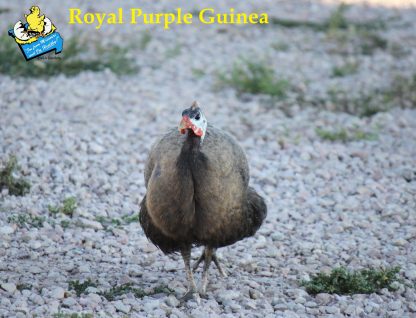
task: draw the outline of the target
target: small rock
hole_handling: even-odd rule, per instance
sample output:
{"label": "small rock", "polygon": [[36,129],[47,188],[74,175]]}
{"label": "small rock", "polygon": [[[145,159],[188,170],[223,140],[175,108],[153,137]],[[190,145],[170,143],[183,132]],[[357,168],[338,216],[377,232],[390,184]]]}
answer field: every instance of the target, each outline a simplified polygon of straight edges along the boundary
{"label": "small rock", "polygon": [[416,280],[416,268],[414,269],[406,270],[404,273],[405,276],[411,280]]}
{"label": "small rock", "polygon": [[80,218],[80,222],[82,226],[89,228],[91,228],[97,230],[101,230],[103,229],[103,225],[99,222],[97,221],[91,220],[84,218]]}
{"label": "small rock", "polygon": [[356,310],[356,306],[352,305],[348,305],[345,309],[344,312],[345,314],[350,315],[354,315],[355,311],[356,312],[355,308]]}
{"label": "small rock", "polygon": [[64,306],[69,308],[74,306],[77,302],[73,297],[69,297],[65,299],[64,299],[62,303]]}
{"label": "small rock", "polygon": [[339,308],[338,308],[335,306],[326,306],[325,309],[326,312],[330,314],[338,314],[340,312]]}
{"label": "small rock", "polygon": [[94,293],[89,293],[87,297],[88,298],[90,302],[96,303],[98,303],[96,304],[101,303],[102,299],[101,298],[98,294]]}
{"label": "small rock", "polygon": [[145,311],[149,313],[150,313],[159,308],[160,306],[160,301],[158,300],[149,300],[145,302],[143,306]]}
{"label": "small rock", "polygon": [[61,287],[57,287],[53,289],[50,294],[51,297],[57,299],[63,299],[65,295],[65,290]]}
{"label": "small rock", "polygon": [[178,268],[177,263],[171,261],[167,261],[164,266],[165,271],[169,272],[172,271],[176,271]]}
{"label": "small rock", "polygon": [[105,150],[105,148],[101,145],[97,143],[93,142],[89,145],[91,153],[99,154],[103,153]]}
{"label": "small rock", "polygon": [[43,298],[39,295],[34,293],[33,292],[29,298],[31,302],[32,301],[35,304],[39,305],[43,305],[45,302]]}
{"label": "small rock", "polygon": [[219,300],[224,304],[232,300],[237,299],[240,295],[240,293],[236,291],[230,290],[226,290],[228,291],[224,291],[219,297]]}
{"label": "small rock", "polygon": [[391,310],[395,311],[400,309],[401,307],[401,303],[402,305],[401,301],[396,301],[389,303],[388,308]]}
{"label": "small rock", "polygon": [[318,293],[315,298],[319,304],[324,305],[328,304],[331,300],[331,295],[326,293]]}
{"label": "small rock", "polygon": [[180,302],[174,295],[170,295],[167,299],[166,302],[169,306],[174,307],[175,307],[179,306]]}
{"label": "small rock", "polygon": [[258,299],[262,297],[260,296],[262,296],[260,292],[259,292],[254,289],[250,288],[249,291],[249,295],[251,299]]}
{"label": "small rock", "polygon": [[43,271],[40,267],[36,266],[31,266],[29,270],[30,270],[31,273],[35,274],[39,274],[43,272]]}
{"label": "small rock", "polygon": [[130,312],[131,308],[131,306],[129,305],[124,304],[122,301],[117,301],[113,303],[115,308],[119,311],[124,313],[126,314]]}
{"label": "small rock", "polygon": [[368,154],[367,152],[363,151],[354,151],[350,153],[351,157],[357,157],[361,159],[362,160],[367,160],[369,155]]}
{"label": "small rock", "polygon": [[89,287],[85,290],[85,294],[96,294],[100,291],[95,287],[89,286],[91,287]]}
{"label": "small rock", "polygon": [[39,241],[34,241],[30,243],[30,247],[34,250],[36,250],[42,247],[42,243]]}
{"label": "small rock", "polygon": [[241,312],[241,308],[242,308],[240,305],[236,304],[231,304],[230,307],[231,309],[234,313]]}
{"label": "small rock", "polygon": [[2,285],[1,283],[1,288],[8,292],[12,294],[16,291],[16,285],[13,283],[3,283]]}
{"label": "small rock", "polygon": [[408,242],[408,241],[402,238],[400,238],[393,241],[393,243],[394,245],[399,246],[404,246],[409,243]]}
{"label": "small rock", "polygon": [[299,315],[294,312],[295,311],[285,310],[284,313],[283,317],[288,318],[299,318]]}
{"label": "small rock", "polygon": [[105,167],[106,172],[111,175],[115,174],[117,172],[118,168],[116,164],[112,163],[109,164],[109,165]]}
{"label": "small rock", "polygon": [[62,172],[57,166],[53,166],[51,169],[50,174],[53,179],[58,183],[62,183],[64,180],[64,176]]}
{"label": "small rock", "polygon": [[8,235],[14,233],[15,230],[14,227],[10,226],[2,226],[4,227],[0,227],[0,234],[4,235]]}
{"label": "small rock", "polygon": [[304,304],[306,301],[307,300],[303,297],[298,297],[295,299],[295,303]]}
{"label": "small rock", "polygon": [[316,305],[318,304],[312,301],[309,301],[305,303],[306,308],[307,307],[312,307],[310,308],[315,307],[318,306]]}
{"label": "small rock", "polygon": [[88,273],[90,272],[90,268],[88,264],[83,264],[79,266],[78,271],[81,273]]}

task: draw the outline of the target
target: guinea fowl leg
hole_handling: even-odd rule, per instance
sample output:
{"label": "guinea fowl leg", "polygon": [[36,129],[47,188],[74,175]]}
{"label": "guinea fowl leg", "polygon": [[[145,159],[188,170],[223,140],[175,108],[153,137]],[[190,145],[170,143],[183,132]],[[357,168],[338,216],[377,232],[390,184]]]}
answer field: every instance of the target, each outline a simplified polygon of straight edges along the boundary
{"label": "guinea fowl leg", "polygon": [[[227,277],[227,275],[223,269],[220,262],[219,262],[218,258],[215,253],[216,249],[212,249],[212,260],[216,266],[219,272],[222,277]],[[195,263],[193,266],[193,271],[196,271],[199,266],[199,265],[205,258],[205,253],[206,249],[204,249],[204,250],[199,258]]]}
{"label": "guinea fowl leg", "polygon": [[181,301],[186,301],[191,299],[195,299],[195,300],[199,305],[200,303],[200,299],[193,276],[193,275],[190,264],[191,252],[191,246],[187,246],[181,249],[181,251],[182,257],[184,261],[186,274],[189,285],[188,291],[186,293],[181,299]]}
{"label": "guinea fowl leg", "polygon": [[215,253],[215,249],[214,252],[212,256],[212,261],[213,259],[214,263],[216,266],[219,272],[222,277],[227,277],[227,275],[223,269]]}
{"label": "guinea fowl leg", "polygon": [[194,273],[198,268],[200,263],[204,260],[205,256],[205,248],[201,255],[195,263],[194,262],[193,268]]}
{"label": "guinea fowl leg", "polygon": [[201,292],[200,290],[201,295],[205,295],[206,293],[206,289],[208,282],[208,272],[210,264],[212,260],[212,257],[214,252],[213,248],[209,247],[205,247],[204,252],[204,266],[203,270],[202,279]]}

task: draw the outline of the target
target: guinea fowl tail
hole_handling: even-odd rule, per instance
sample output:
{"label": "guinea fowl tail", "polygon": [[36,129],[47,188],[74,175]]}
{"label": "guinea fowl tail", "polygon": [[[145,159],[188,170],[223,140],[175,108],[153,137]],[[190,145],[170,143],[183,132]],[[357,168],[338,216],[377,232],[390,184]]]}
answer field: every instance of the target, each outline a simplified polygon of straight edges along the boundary
{"label": "guinea fowl tail", "polygon": [[248,203],[247,208],[248,206],[248,216],[247,220],[249,220],[247,227],[247,236],[253,236],[260,227],[266,217],[267,213],[267,207],[264,200],[253,188],[249,187],[248,189],[247,198]]}
{"label": "guinea fowl tail", "polygon": [[140,205],[139,221],[144,231],[144,232],[148,239],[159,248],[166,254],[176,252],[180,250],[180,245],[179,243],[163,234],[152,222],[147,210],[146,203],[146,195],[142,201]]}

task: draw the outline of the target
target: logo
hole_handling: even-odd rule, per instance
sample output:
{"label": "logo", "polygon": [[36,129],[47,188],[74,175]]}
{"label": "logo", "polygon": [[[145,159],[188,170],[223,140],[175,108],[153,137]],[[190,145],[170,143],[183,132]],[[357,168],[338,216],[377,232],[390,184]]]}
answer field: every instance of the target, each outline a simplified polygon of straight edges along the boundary
{"label": "logo", "polygon": [[56,33],[56,28],[50,19],[41,14],[39,6],[31,6],[29,14],[25,14],[26,23],[22,23],[22,21],[18,21],[14,26],[14,28],[9,30],[8,34],[13,37],[20,48],[26,60],[29,60],[47,53],[53,51],[58,54],[63,50],[63,39],[57,31]]}

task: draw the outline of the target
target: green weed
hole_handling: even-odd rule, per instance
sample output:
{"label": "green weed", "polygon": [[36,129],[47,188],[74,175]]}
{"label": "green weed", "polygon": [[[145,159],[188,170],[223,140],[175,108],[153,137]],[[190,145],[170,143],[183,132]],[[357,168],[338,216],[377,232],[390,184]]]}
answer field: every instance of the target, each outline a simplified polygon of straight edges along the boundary
{"label": "green weed", "polygon": [[345,142],[363,140],[373,140],[377,139],[377,135],[373,133],[366,132],[359,129],[354,129],[348,130],[344,128],[333,130],[325,130],[317,127],[315,131],[318,136],[324,140],[333,141],[338,141]]}
{"label": "green weed", "polygon": [[151,33],[149,32],[144,32],[141,37],[139,43],[139,47],[142,51],[145,50],[151,41],[152,39]]}
{"label": "green weed", "polygon": [[114,74],[121,75],[129,75],[137,73],[138,68],[132,58],[128,57],[129,47],[123,47],[115,45],[104,47],[99,47],[97,51],[98,55],[97,61],[100,62],[101,60],[101,64],[99,64],[99,70],[110,69]]}
{"label": "green weed", "polygon": [[69,287],[69,290],[74,290],[77,296],[79,297],[85,292],[87,288],[92,287],[97,287],[97,283],[94,282],[90,279],[88,279],[83,282],[78,281],[80,280],[75,280],[71,281],[68,283]]}
{"label": "green weed", "polygon": [[178,42],[174,47],[168,48],[165,52],[165,58],[167,59],[171,59],[180,55],[182,49],[180,44]]}
{"label": "green weed", "polygon": [[17,284],[16,286],[17,290],[21,291],[24,290],[30,290],[32,289],[32,285],[30,284],[24,283],[20,283],[22,284]]}
{"label": "green weed", "polygon": [[64,229],[65,229],[69,227],[71,223],[69,220],[62,220],[60,223],[61,227]]}
{"label": "green weed", "polygon": [[15,214],[8,217],[8,223],[16,224],[19,227],[32,227],[41,228],[46,220],[46,218],[44,217],[37,216],[33,216],[29,214]]}
{"label": "green weed", "polygon": [[355,62],[348,62],[340,66],[335,66],[332,71],[332,76],[335,77],[343,77],[354,74],[358,71],[359,64]]}
{"label": "green weed", "polygon": [[105,297],[108,301],[112,301],[121,296],[128,293],[132,293],[136,298],[142,298],[146,296],[149,296],[160,293],[172,294],[174,291],[166,286],[161,285],[154,288],[149,292],[145,292],[143,289],[134,287],[131,283],[127,283],[119,286],[115,286],[106,291],[100,293],[101,296]]}
{"label": "green weed", "polygon": [[200,79],[198,78],[203,78],[201,77],[205,76],[205,71],[203,69],[197,68],[192,68],[191,70],[194,77]]}
{"label": "green weed", "polygon": [[16,178],[15,175],[20,168],[18,165],[17,159],[15,156],[11,156],[5,164],[3,169],[0,172],[0,190],[4,189],[4,188],[8,189],[9,194],[18,196],[22,196],[26,194],[30,191],[30,186],[29,182],[22,178]]}
{"label": "green weed", "polygon": [[99,222],[103,225],[104,229],[109,229],[113,227],[120,227],[120,226],[139,221],[139,215],[137,214],[133,214],[131,215],[124,215],[120,218],[109,218],[102,216],[98,216],[94,219]]}
{"label": "green weed", "polygon": [[349,294],[368,294],[377,292],[384,288],[391,290],[394,290],[392,284],[399,281],[398,274],[400,270],[400,267],[395,267],[388,269],[364,269],[356,271],[349,271],[343,267],[332,269],[331,274],[319,273],[311,277],[311,281],[301,281],[301,286],[305,287],[307,292],[313,295],[320,293],[326,293],[342,295]]}
{"label": "green weed", "polygon": [[360,40],[360,42],[358,46],[360,52],[358,53],[361,53],[365,55],[370,55],[374,53],[377,49],[383,50],[387,49],[388,45],[388,41],[381,36],[376,33],[368,31],[361,30],[361,31],[357,33],[358,37]]}
{"label": "green weed", "polygon": [[94,318],[94,315],[91,313],[65,313],[60,310],[58,312],[53,314],[52,317],[55,318]]}
{"label": "green weed", "polygon": [[402,76],[400,75],[395,77],[390,86],[384,93],[384,102],[397,105],[403,108],[416,108],[416,74],[412,75],[414,76],[408,77]]}
{"label": "green weed", "polygon": [[416,73],[412,76],[408,77],[400,75],[393,78],[387,88],[382,89],[378,89],[368,92],[361,91],[356,97],[351,97],[351,93],[343,90],[335,89],[331,89],[327,92],[329,98],[315,101],[315,106],[322,106],[327,109],[344,112],[365,117],[372,116],[380,112],[386,111],[394,107],[409,108],[416,108]]}
{"label": "green weed", "polygon": [[328,108],[332,110],[345,112],[351,114],[357,115],[363,117],[368,117],[380,112],[386,111],[390,106],[383,102],[383,92],[378,90],[371,92],[361,92],[356,97],[351,97],[351,93],[343,90],[334,89],[330,89],[328,92],[329,99],[319,102],[323,104],[326,104]]}
{"label": "green weed", "polygon": [[283,98],[285,97],[290,86],[290,83],[284,79],[276,79],[275,72],[266,62],[253,62],[246,59],[241,59],[240,61],[236,62],[231,70],[230,74],[227,75],[223,73],[218,74],[219,83],[225,85],[230,86],[236,89],[238,93],[263,94],[269,95],[276,98]]}
{"label": "green weed", "polygon": [[77,205],[76,198],[74,197],[69,197],[65,199],[64,199],[61,206],[56,206],[48,205],[48,209],[51,214],[53,214],[62,213],[71,217],[72,217],[75,211],[76,211]]}
{"label": "green weed", "polygon": [[278,43],[274,43],[270,46],[275,50],[278,51],[285,52],[289,50],[289,45],[286,43],[280,42],[276,42]]}
{"label": "green weed", "polygon": [[88,46],[84,45],[78,38],[73,38],[65,39],[63,52],[57,56],[55,60],[47,60],[47,56],[51,56],[55,57],[54,53],[44,56],[28,61],[25,60],[15,42],[11,37],[5,35],[0,38],[0,59],[9,61],[6,63],[0,63],[0,73],[14,77],[49,77],[61,74],[68,76],[74,76],[84,71],[89,71],[98,72],[109,69],[117,75],[132,74],[138,71],[133,59],[127,57],[127,48],[116,46],[110,46],[106,48],[98,48],[94,58],[84,58],[83,56],[91,50]]}

